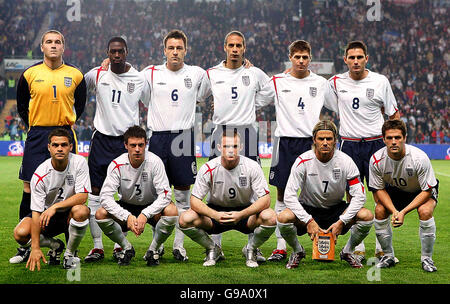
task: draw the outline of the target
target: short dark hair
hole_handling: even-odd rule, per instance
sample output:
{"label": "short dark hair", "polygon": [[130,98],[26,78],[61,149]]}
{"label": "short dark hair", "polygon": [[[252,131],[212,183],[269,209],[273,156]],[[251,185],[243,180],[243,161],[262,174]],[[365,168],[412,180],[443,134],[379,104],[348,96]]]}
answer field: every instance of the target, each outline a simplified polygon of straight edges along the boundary
{"label": "short dark hair", "polygon": [[126,42],[124,38],[118,36],[111,38],[109,41],[107,46],[107,50],[109,50],[110,44],[114,42],[119,42],[124,44],[126,51],[128,51],[127,43]]}
{"label": "short dark hair", "polygon": [[295,52],[302,51],[307,51],[311,57],[311,47],[309,43],[307,41],[303,40],[296,40],[290,44],[288,48],[289,52],[289,56],[292,56]]}
{"label": "short dark hair", "polygon": [[406,125],[404,122],[404,121],[397,119],[393,120],[389,120],[385,121],[382,127],[382,134],[384,139],[387,130],[396,129],[401,130],[403,137],[406,137],[407,131]]}
{"label": "short dark hair", "polygon": [[224,46],[228,45],[227,44],[227,41],[228,37],[233,36],[231,35],[236,35],[242,38],[243,40],[243,46],[246,47],[246,43],[244,34],[239,31],[235,30],[230,32],[225,36],[224,42]]}
{"label": "short dark hair", "polygon": [[144,138],[146,142],[147,140],[147,135],[145,130],[139,126],[135,125],[127,129],[123,136],[124,138],[124,142],[127,143],[128,143],[128,139],[132,137],[135,138]]}
{"label": "short dark hair", "polygon": [[69,142],[69,144],[71,144],[73,140],[72,136],[68,130],[63,128],[56,128],[51,131],[48,136],[48,144],[51,144],[51,138],[56,136],[59,137],[67,137]]}
{"label": "short dark hair", "polygon": [[352,49],[359,48],[363,50],[365,56],[367,56],[368,52],[367,47],[365,43],[361,41],[352,41],[348,43],[345,50],[345,56],[347,56],[348,50]]}
{"label": "short dark hair", "polygon": [[172,30],[165,36],[163,40],[164,48],[166,47],[167,40],[172,38],[175,39],[180,39],[183,41],[185,49],[187,48],[187,38],[186,34],[182,31],[177,29],[173,29],[175,30]]}

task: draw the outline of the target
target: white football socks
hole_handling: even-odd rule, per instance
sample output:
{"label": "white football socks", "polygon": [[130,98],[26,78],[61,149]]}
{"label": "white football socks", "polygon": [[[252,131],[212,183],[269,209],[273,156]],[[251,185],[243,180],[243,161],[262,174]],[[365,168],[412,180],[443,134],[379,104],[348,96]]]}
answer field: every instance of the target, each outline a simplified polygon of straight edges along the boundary
{"label": "white football socks", "polygon": [[300,244],[297,237],[297,227],[292,223],[281,223],[277,221],[277,226],[282,236],[285,240],[293,249],[294,253],[295,253],[303,251],[303,247]]}
{"label": "white football socks", "polygon": [[419,231],[419,235],[421,243],[421,259],[422,261],[427,257],[431,258],[432,257],[434,245],[436,237],[436,227],[434,217],[433,217],[428,220],[424,221],[420,219]]}
{"label": "white football socks", "polygon": [[104,234],[114,242],[118,244],[125,250],[131,249],[132,246],[125,236],[120,225],[112,219],[108,218],[110,219],[96,220],[99,226],[102,230]]}
{"label": "white football socks", "polygon": [[392,243],[392,239],[393,235],[392,230],[390,223],[390,217],[387,218],[382,220],[374,219],[374,224],[376,235],[377,238],[385,255],[394,257],[394,251]]}
{"label": "white football socks", "polygon": [[[185,191],[174,189],[175,206],[176,205],[177,206],[178,214],[179,215],[190,208],[190,190],[185,190]],[[176,227],[175,230],[175,235],[174,239],[173,246],[174,249],[178,248],[179,249],[184,248],[184,233]]]}
{"label": "white football socks", "polygon": [[350,231],[351,233],[349,238],[345,246],[344,247],[343,252],[348,253],[352,253],[355,249],[355,247],[359,244],[367,237],[374,222],[375,221],[371,220],[369,221],[358,221],[351,227]]}
{"label": "white football socks", "polygon": [[69,223],[69,238],[67,242],[67,247],[65,253],[65,255],[73,255],[77,249],[86,232],[89,223],[88,219],[82,222],[76,221],[76,220],[72,218]]}
{"label": "white football socks", "polygon": [[100,197],[89,193],[89,197],[88,206],[90,208],[90,212],[89,223],[90,231],[93,241],[94,248],[104,249],[103,248],[102,235],[102,231],[100,227],[98,225],[95,219],[95,214],[97,210],[101,207],[99,200]]}
{"label": "white football socks", "polygon": [[178,220],[178,216],[161,216],[155,227],[155,232],[151,243],[149,249],[155,252],[159,249],[160,245],[164,243],[170,235],[175,227],[175,225]]}
{"label": "white football socks", "polygon": [[249,238],[248,246],[249,244],[248,248],[252,249],[256,249],[269,239],[271,235],[272,235],[276,228],[276,226],[268,226],[260,225],[260,226],[254,229],[253,236],[250,240]]}

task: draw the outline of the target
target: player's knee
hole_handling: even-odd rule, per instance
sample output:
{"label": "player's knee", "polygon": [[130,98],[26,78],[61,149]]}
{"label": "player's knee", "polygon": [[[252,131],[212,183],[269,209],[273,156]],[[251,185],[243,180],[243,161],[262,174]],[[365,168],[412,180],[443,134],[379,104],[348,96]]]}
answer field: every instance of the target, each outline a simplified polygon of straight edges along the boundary
{"label": "player's knee", "polygon": [[95,214],[95,219],[98,220],[103,220],[108,218],[108,212],[102,207],[98,209]]}
{"label": "player's knee", "polygon": [[358,219],[358,220],[365,221],[370,221],[374,219],[374,215],[373,214],[370,210],[365,208],[361,208],[357,215]]}
{"label": "player's knee", "polygon": [[383,204],[378,203],[375,208],[375,217],[377,220],[381,220],[387,218],[389,214],[388,210],[382,205]]}
{"label": "player's knee", "polygon": [[286,208],[277,215],[277,221],[280,223],[286,224],[287,223],[293,222],[292,216],[292,212],[288,209]]}
{"label": "player's knee", "polygon": [[14,230],[14,239],[20,244],[25,244],[29,241],[31,234],[31,229],[29,221],[25,219],[16,226]]}
{"label": "player's knee", "polygon": [[260,214],[260,215],[262,222],[263,225],[272,226],[276,226],[277,216],[274,210],[270,208],[267,209],[263,210]]}
{"label": "player's knee", "polygon": [[433,213],[434,209],[431,205],[431,204],[426,203],[418,207],[417,212],[418,210],[419,219],[422,220],[427,220],[433,217]]}
{"label": "player's knee", "polygon": [[174,203],[171,202],[163,211],[163,214],[161,215],[168,216],[177,216],[178,214],[178,210]]}
{"label": "player's knee", "polygon": [[72,210],[72,217],[77,221],[84,221],[89,218],[90,213],[90,209],[85,205],[75,205],[77,206],[73,206],[71,212]]}
{"label": "player's knee", "polygon": [[194,222],[197,217],[198,219],[198,215],[191,209],[189,209],[181,214],[179,217],[179,226],[182,228],[188,228],[194,226]]}

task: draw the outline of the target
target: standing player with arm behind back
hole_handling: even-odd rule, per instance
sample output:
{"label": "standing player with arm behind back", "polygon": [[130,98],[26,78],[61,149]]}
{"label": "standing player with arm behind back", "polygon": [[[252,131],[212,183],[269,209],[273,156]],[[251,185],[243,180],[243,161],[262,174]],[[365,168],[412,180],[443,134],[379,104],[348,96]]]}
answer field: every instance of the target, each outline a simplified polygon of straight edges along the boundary
{"label": "standing player with arm behind back", "polygon": [[[148,96],[148,113],[147,122],[151,135],[149,139],[149,150],[159,156],[163,162],[170,183],[174,188],[174,198],[179,213],[188,210],[190,205],[190,187],[195,181],[197,171],[195,151],[194,132],[195,113],[197,101],[202,101],[205,97],[206,84],[203,83],[207,73],[200,67],[186,64],[184,60],[188,49],[187,37],[181,30],[172,30],[164,38],[163,43],[166,60],[164,64],[146,67],[143,71],[150,90]],[[176,260],[187,261],[188,257],[184,245],[184,234],[176,228],[172,254]]]}
{"label": "standing player with arm behind back", "polygon": [[[17,88],[17,106],[18,112],[25,125],[29,128],[25,145],[19,177],[23,182],[23,194],[20,206],[19,216],[20,220],[30,213],[30,181],[36,168],[45,160],[50,157],[48,149],[48,135],[55,128],[62,127],[68,130],[73,134],[74,142],[72,146],[72,152],[77,153],[77,144],[75,133],[72,128],[75,122],[83,113],[86,101],[86,85],[82,72],[75,67],[63,61],[63,55],[65,47],[65,38],[59,31],[49,30],[43,34],[41,41],[41,50],[44,56],[43,60],[25,70],[19,80]],[[10,263],[19,263],[27,260],[30,250],[29,246],[19,247],[16,255],[10,259]]]}
{"label": "standing player with arm behind back", "polygon": [[[210,89],[210,94],[212,94],[214,106],[213,121],[215,128],[212,133],[210,147],[210,160],[220,155],[218,148],[222,139],[222,133],[228,129],[238,131],[242,141],[243,147],[241,154],[260,163],[259,157],[258,140],[258,130],[256,126],[256,102],[257,96],[270,79],[262,70],[253,66],[246,68],[244,57],[246,50],[246,44],[244,35],[238,31],[231,31],[225,36],[223,48],[226,55],[226,59],[214,67],[207,70],[208,77],[205,79]],[[264,263],[265,259],[258,248],[258,261]],[[214,241],[220,245],[221,241],[221,235],[213,236]],[[247,248],[243,248],[244,255]],[[250,239],[253,234],[249,234]]]}
{"label": "standing player with arm behind back", "polygon": [[[289,47],[289,59],[292,65],[289,73],[282,73],[275,75],[258,96],[258,104],[263,106],[271,102],[275,103],[277,127],[275,131],[275,141],[271,167],[269,177],[269,183],[277,187],[277,198],[274,210],[278,213],[285,208],[283,201],[284,191],[293,165],[299,155],[311,149],[313,143],[312,136],[312,130],[320,118],[321,111],[325,102],[325,95],[328,88],[327,80],[309,70],[309,66],[311,59],[311,47],[309,43],[303,40],[298,40],[291,43]],[[287,257],[286,244],[278,229],[276,229],[277,247],[268,259],[270,261],[281,261]]]}
{"label": "standing player with arm behind back", "polygon": [[[124,145],[123,134],[130,126],[139,125],[139,102],[147,88],[143,75],[126,62],[128,50],[126,41],[120,37],[114,37],[109,40],[107,47],[107,53],[110,63],[110,68],[106,70],[101,67],[97,67],[86,73],[85,77],[88,89],[96,90],[96,110],[94,120],[95,131],[92,137],[88,162],[92,188],[92,192],[89,196],[89,207],[91,211],[90,220],[90,229],[94,244],[94,247],[85,258],[85,262],[95,262],[103,259],[104,255],[102,239],[102,232],[95,220],[95,213],[100,208],[99,195],[107,173],[107,169],[112,160],[126,152]],[[122,249],[116,246],[114,254]]]}
{"label": "standing player with arm behind back", "polygon": [[[361,41],[352,41],[346,46],[344,61],[348,68],[348,72],[336,75],[329,79],[329,93],[326,100],[339,115],[340,121],[339,134],[341,138],[340,150],[350,156],[356,164],[359,170],[362,182],[366,181],[369,190],[374,191],[369,185],[369,157],[384,146],[381,133],[381,128],[384,122],[383,114],[387,114],[389,119],[399,119],[397,103],[388,79],[382,75],[366,69],[369,58],[366,45]],[[365,257],[365,247],[363,243],[357,247],[355,252],[360,256],[362,261]],[[381,249],[377,243],[376,255],[382,255]]]}

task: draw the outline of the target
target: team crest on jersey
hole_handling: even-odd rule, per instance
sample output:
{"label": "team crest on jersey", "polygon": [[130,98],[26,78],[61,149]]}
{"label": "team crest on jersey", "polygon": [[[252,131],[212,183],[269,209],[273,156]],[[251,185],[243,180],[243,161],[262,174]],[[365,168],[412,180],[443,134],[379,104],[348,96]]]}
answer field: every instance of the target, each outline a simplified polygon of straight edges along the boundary
{"label": "team crest on jersey", "polygon": [[370,88],[367,88],[366,91],[366,96],[367,98],[372,99],[374,96],[374,89]]}
{"label": "team crest on jersey", "polygon": [[64,77],[64,85],[69,88],[70,86],[71,88],[72,82],[72,78],[70,77]]}
{"label": "team crest on jersey", "polygon": [[245,176],[240,176],[239,179],[239,183],[240,187],[246,187],[247,185],[247,177]]}
{"label": "team crest on jersey", "polygon": [[339,180],[341,177],[341,169],[339,168],[335,168],[332,170],[333,176],[333,177],[335,180]]}
{"label": "team crest on jersey", "polygon": [[245,86],[249,86],[250,84],[250,77],[248,75],[244,75],[243,77],[242,75],[242,81]]}
{"label": "team crest on jersey", "polygon": [[74,179],[73,175],[70,175],[70,174],[66,176],[66,182],[68,186],[73,186],[74,184]]}
{"label": "team crest on jersey", "polygon": [[309,90],[310,96],[315,97],[316,97],[317,93],[317,88],[315,87],[309,87]]}
{"label": "team crest on jersey", "polygon": [[148,182],[149,178],[148,177],[148,173],[146,172],[142,172],[142,178],[141,176],[142,182]]}
{"label": "team crest on jersey", "polygon": [[185,78],[184,81],[185,86],[187,89],[191,89],[192,87],[192,80],[189,78]]}
{"label": "team crest on jersey", "polygon": [[411,177],[414,175],[413,168],[409,167],[407,167],[406,170],[408,176]]}
{"label": "team crest on jersey", "polygon": [[130,83],[132,82],[128,83],[127,84],[127,90],[129,94],[132,94],[134,92],[135,88],[135,83]]}

